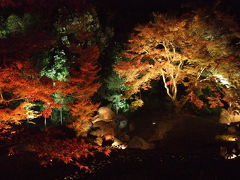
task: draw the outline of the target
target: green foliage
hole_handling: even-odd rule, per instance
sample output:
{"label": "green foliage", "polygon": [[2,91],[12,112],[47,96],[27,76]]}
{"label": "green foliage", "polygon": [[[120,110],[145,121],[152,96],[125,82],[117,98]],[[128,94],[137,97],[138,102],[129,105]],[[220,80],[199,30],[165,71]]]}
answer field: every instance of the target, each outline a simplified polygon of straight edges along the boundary
{"label": "green foliage", "polygon": [[57,93],[53,93],[55,94],[52,94],[52,96],[54,99],[56,103],[61,103],[62,105],[61,104],[61,109],[57,108],[53,108],[52,114],[51,117],[51,123],[54,125],[59,125],[61,122],[61,118],[63,118],[62,120],[64,124],[68,122],[70,118],[70,114],[69,109],[66,104],[72,104],[74,102],[74,98],[70,96],[71,97],[64,97]]}
{"label": "green foliage", "polygon": [[114,110],[117,112],[128,112],[130,107],[128,102],[123,96],[123,91],[127,90],[127,88],[124,84],[124,80],[120,78],[120,76],[114,72],[112,72],[112,73],[109,77],[104,80],[104,84],[102,88],[100,93],[101,97],[109,102]]}
{"label": "green foliage", "polygon": [[54,80],[67,81],[68,75],[69,77],[69,72],[67,66],[67,60],[68,60],[64,51],[62,50],[53,50],[53,53],[50,53],[49,56],[42,60],[42,63],[43,67],[41,71],[41,76],[46,76]]}
{"label": "green foliage", "polygon": [[116,73],[114,70],[111,75],[106,79],[104,80],[107,86],[110,91],[122,91],[127,90],[127,88],[124,84],[124,80],[117,74]]}
{"label": "green foliage", "polygon": [[19,16],[12,14],[14,15],[10,15],[6,20],[6,28],[11,32],[15,32],[19,30],[23,29],[23,24],[22,20]]}
{"label": "green foliage", "polygon": [[[51,116],[51,123],[54,125],[59,125],[61,122],[61,116],[62,116],[63,124],[65,124],[69,121],[70,117],[70,115],[69,111],[66,107],[61,110],[57,108],[54,108],[52,113]],[[62,115],[61,114],[62,112]]]}
{"label": "green foliage", "polygon": [[[64,20],[60,18],[59,18],[58,22],[55,25],[57,32],[64,35],[72,33],[74,26],[83,27],[82,29],[78,29],[79,31],[86,32],[94,32],[98,31],[99,27],[100,27],[99,22],[97,17],[96,12],[92,11],[93,12],[87,11],[89,12],[86,12],[81,16],[77,14],[73,14],[69,15]],[[60,16],[61,18],[61,9],[60,11]]]}
{"label": "green foliage", "polygon": [[15,14],[12,14],[6,18],[0,17],[0,39],[5,38],[7,38],[8,35],[15,33],[20,33],[28,29],[37,21],[36,18],[35,18],[29,14],[24,14],[22,17]]}
{"label": "green foliage", "polygon": [[59,10],[59,18],[57,22],[55,23],[55,27],[57,32],[60,37],[60,40],[63,45],[68,46],[70,45],[71,38],[73,37],[75,32],[81,32],[84,34],[88,34],[88,33],[92,34],[92,38],[84,39],[84,41],[79,43],[78,45],[82,47],[90,46],[95,45],[99,45],[100,49],[103,50],[107,47],[111,37],[114,35],[113,30],[112,28],[108,27],[104,30],[102,28],[99,21],[98,16],[95,10],[94,9],[90,9],[82,14],[83,15],[75,14],[71,14],[64,18],[62,18],[63,14],[62,10]]}
{"label": "green foliage", "polygon": [[52,96],[54,99],[56,103],[58,103],[62,104],[62,109],[66,111],[70,110],[64,105],[66,104],[70,104],[74,103],[75,99],[74,98],[70,96],[64,97],[57,93],[53,93],[55,94],[52,94]]}
{"label": "green foliage", "polygon": [[128,112],[130,107],[126,99],[122,97],[122,94],[117,94],[113,95],[109,95],[108,97],[105,98],[112,103],[111,104],[111,105],[113,109],[117,112]]}
{"label": "green foliage", "polygon": [[113,61],[114,64],[117,64],[122,61],[130,61],[130,59],[123,55],[122,56],[122,51],[126,50],[129,48],[127,47],[129,46],[118,43],[115,42],[114,45],[114,47],[111,53],[111,54]]}
{"label": "green foliage", "polygon": [[[97,16],[94,11],[88,11],[81,14],[72,13],[68,14],[59,10],[58,19],[54,25],[58,38],[55,47],[51,49],[43,54],[39,56],[39,65],[41,68],[41,76],[46,76],[54,80],[64,81],[68,81],[68,77],[71,77],[68,69],[74,62],[74,55],[70,53],[71,51],[71,47],[76,46],[80,48],[86,48],[98,44],[98,33],[100,30],[100,25]],[[56,102],[62,104],[61,109],[55,108],[52,113],[51,118],[53,124],[59,124],[61,121],[62,116],[66,123],[70,117],[69,110],[66,105],[72,104],[76,99],[70,96],[66,97],[62,97],[61,92],[52,94],[52,96]]]}
{"label": "green foliage", "polygon": [[[130,110],[130,100],[128,100],[123,96],[124,92],[129,88],[124,84],[124,79],[119,76],[112,68],[112,64],[116,64],[118,62],[122,60],[126,60],[126,58],[125,57],[121,55],[121,51],[126,48],[125,47],[124,45],[117,42],[115,42],[104,52],[104,58],[103,56],[104,61],[101,63],[103,64],[102,71],[102,87],[101,87],[98,95],[104,100],[106,100],[110,105],[113,110],[118,113],[119,112],[129,112]],[[105,61],[105,59],[109,59],[111,61]]]}

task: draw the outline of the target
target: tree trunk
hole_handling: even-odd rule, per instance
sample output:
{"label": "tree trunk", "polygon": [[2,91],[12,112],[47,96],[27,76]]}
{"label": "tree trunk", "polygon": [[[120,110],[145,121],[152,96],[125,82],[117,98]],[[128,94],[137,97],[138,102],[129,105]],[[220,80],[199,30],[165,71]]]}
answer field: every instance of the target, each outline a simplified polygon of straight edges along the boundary
{"label": "tree trunk", "polygon": [[44,123],[45,129],[47,125],[47,121],[45,116],[44,119]]}

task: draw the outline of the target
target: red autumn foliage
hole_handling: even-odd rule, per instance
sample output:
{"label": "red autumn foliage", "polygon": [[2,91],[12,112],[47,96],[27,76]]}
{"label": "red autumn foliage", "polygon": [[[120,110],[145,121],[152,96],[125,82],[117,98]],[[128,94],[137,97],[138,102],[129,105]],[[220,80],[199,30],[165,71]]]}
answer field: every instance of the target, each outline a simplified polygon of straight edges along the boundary
{"label": "red autumn foliage", "polygon": [[[48,80],[44,81],[40,76],[37,69],[36,70],[30,61],[17,61],[12,63],[12,64],[5,68],[0,68],[0,74],[2,78],[0,80],[0,102],[4,106],[0,109],[1,113],[0,118],[3,124],[7,127],[13,124],[20,124],[24,120],[28,118],[27,110],[27,106],[31,106],[31,102],[38,101],[42,101],[45,108],[41,113],[45,118],[50,117],[53,108],[58,108],[61,104],[56,103],[51,95],[59,90],[53,86],[53,82]],[[20,104],[14,109],[7,108],[7,104],[20,101]],[[4,95],[6,92],[12,94],[8,96]],[[4,132],[6,128],[3,127]],[[11,128],[7,128],[9,130]]]}
{"label": "red autumn foliage", "polygon": [[[99,105],[92,103],[91,97],[96,93],[100,86],[100,82],[97,82],[98,78],[99,78],[98,73],[100,69],[98,62],[99,56],[100,54],[98,46],[91,46],[83,48],[83,47],[77,45],[82,39],[80,40],[76,38],[74,42],[71,45],[69,49],[73,56],[72,61],[73,63],[69,70],[71,75],[68,79],[68,82],[56,82],[56,86],[60,88],[59,94],[65,97],[70,96],[74,98],[75,102],[72,104],[68,104],[72,118],[73,122],[69,124],[69,128],[70,127],[76,130],[77,136],[85,136],[87,131],[85,128],[87,128],[89,123],[93,116],[93,113],[96,112]],[[82,32],[76,30],[76,37],[82,36]],[[89,38],[91,36],[85,36],[85,38]]]}
{"label": "red autumn foliage", "polygon": [[46,118],[50,117],[52,113],[52,109],[50,108],[45,108],[41,113],[44,118]]}
{"label": "red autumn foliage", "polygon": [[188,95],[190,102],[192,102],[197,108],[201,109],[204,105],[203,101],[202,101],[192,92]]}
{"label": "red autumn foliage", "polygon": [[84,139],[76,138],[70,138],[65,131],[57,129],[47,129],[43,132],[36,131],[34,128],[34,132],[28,131],[24,131],[20,130],[18,135],[14,135],[11,142],[13,144],[17,144],[10,148],[12,155],[27,152],[32,152],[36,154],[40,159],[40,163],[45,166],[50,165],[56,161],[62,161],[66,164],[72,164],[77,166],[82,169],[89,171],[93,170],[86,164],[84,164],[84,160],[85,160],[89,157],[94,155],[99,152],[103,153],[108,156],[110,155],[111,149],[107,147],[101,147],[88,143]]}
{"label": "red autumn foliage", "polygon": [[[55,37],[43,28],[49,27],[44,20],[42,25],[22,34],[15,34],[6,39],[0,39],[0,58],[4,60],[1,65],[0,72],[3,78],[0,81],[0,94],[1,96],[0,103],[5,104],[21,100],[29,102],[40,101],[44,102],[45,109],[41,112],[42,116],[46,118],[50,116],[53,108],[60,108],[61,104],[55,102],[51,95],[57,92],[60,96],[67,97],[72,96],[75,100],[74,105],[69,105],[71,111],[80,112],[73,119],[75,126],[77,121],[89,121],[90,115],[95,111],[98,106],[91,103],[91,98],[101,85],[95,81],[99,78],[97,74],[100,70],[97,61],[99,57],[99,50],[97,46],[84,47],[86,48],[77,46],[79,42],[85,41],[91,38],[92,33],[83,33],[84,25],[72,25],[72,29],[76,39],[71,43],[70,52],[75,56],[71,61],[70,73],[71,75],[68,82],[53,81],[49,78],[41,77],[39,74],[39,70],[33,66],[34,62],[30,60],[33,55],[51,47],[56,44],[56,37]],[[14,8],[18,8],[27,13],[28,12],[40,15],[42,19],[47,15],[51,14],[54,16],[51,20],[55,20],[56,13],[59,9],[59,7],[63,7],[63,14],[68,13],[71,9],[71,13],[76,12],[80,13],[88,6],[84,1],[72,0],[69,1],[63,0],[58,1],[54,0],[50,2],[46,0],[38,0],[40,1],[30,0],[16,1],[12,0],[11,2],[15,5]],[[11,97],[4,97],[4,92],[11,93]],[[0,7],[6,7],[11,4],[5,4]],[[39,27],[44,29],[43,31],[39,31]],[[6,118],[10,118],[11,114],[9,114]],[[73,109],[77,107],[78,111]]]}
{"label": "red autumn foliage", "polygon": [[[74,0],[55,0],[51,1],[45,0],[21,0],[23,1],[12,0],[6,1],[0,0],[0,8],[21,9],[21,12],[28,13],[39,16],[42,23],[35,28],[28,30],[22,34],[10,34],[7,39],[0,39],[0,59],[4,60],[0,64],[0,106],[0,118],[1,122],[0,127],[1,133],[8,133],[6,137],[11,138],[11,143],[16,144],[10,151],[16,153],[20,152],[23,146],[24,151],[34,152],[39,156],[43,165],[51,164],[52,160],[60,160],[67,164],[73,164],[90,171],[89,167],[83,164],[81,160],[93,155],[97,152],[102,152],[108,155],[112,151],[108,148],[101,147],[86,143],[83,139],[75,138],[71,138],[61,131],[55,132],[48,130],[44,132],[37,132],[25,134],[21,131],[15,135],[16,131],[12,128],[27,119],[27,110],[25,106],[37,101],[43,102],[44,110],[39,114],[47,119],[51,114],[53,108],[59,108],[63,105],[55,102],[52,94],[56,93],[64,97],[70,96],[75,100],[73,105],[67,104],[73,117],[71,125],[78,133],[82,127],[82,122],[89,122],[98,105],[91,102],[91,98],[101,85],[97,81],[100,69],[97,61],[99,57],[99,50],[98,46],[82,47],[77,46],[79,42],[88,40],[93,34],[80,32],[82,27],[75,27],[72,29],[79,28],[74,34],[76,34],[76,39],[69,49],[73,57],[70,64],[70,77],[67,82],[54,81],[45,77],[41,77],[39,73],[40,69],[36,68],[32,56],[56,45],[57,41],[55,36],[51,34],[48,28],[52,26],[52,22],[56,20],[55,18],[58,14],[59,7],[63,11],[74,13],[84,11],[87,5],[84,1]],[[10,103],[20,103],[14,110],[7,107]],[[52,17],[48,22],[44,20],[45,17]],[[60,12],[65,16],[64,12]]]}
{"label": "red autumn foliage", "polygon": [[94,151],[97,152],[105,152],[108,154],[109,150],[107,148],[103,148],[98,146],[87,143],[82,139],[72,138],[74,139],[56,139],[44,138],[46,139],[41,139],[41,141],[42,142],[31,145],[32,151],[36,153],[37,153],[38,157],[40,157],[42,166],[43,165],[48,165],[52,163],[52,160],[58,160],[62,161],[66,164],[73,164],[77,166],[81,169],[86,169],[84,170],[92,171],[91,170],[88,166],[81,163],[82,158],[86,159],[90,156],[94,156]]}

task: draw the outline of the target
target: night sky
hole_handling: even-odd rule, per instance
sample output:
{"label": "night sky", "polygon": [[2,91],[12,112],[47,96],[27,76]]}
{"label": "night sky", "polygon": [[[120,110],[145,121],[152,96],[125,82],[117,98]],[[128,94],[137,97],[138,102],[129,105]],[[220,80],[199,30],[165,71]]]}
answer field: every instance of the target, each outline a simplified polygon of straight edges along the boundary
{"label": "night sky", "polygon": [[164,13],[173,16],[178,16],[184,13],[186,13],[199,8],[209,11],[209,12],[213,10],[212,6],[217,8],[216,9],[224,12],[228,14],[232,15],[239,20],[240,14],[240,2],[237,0],[222,0],[221,2],[218,0],[118,0],[114,1],[110,0],[91,0],[93,4],[95,4],[97,8],[98,13],[101,22],[103,26],[110,26],[114,27],[115,31],[115,40],[120,41],[126,41],[128,38],[128,34],[132,32],[133,28],[138,24],[142,24],[146,23],[151,20],[151,16],[153,12],[160,13]]}

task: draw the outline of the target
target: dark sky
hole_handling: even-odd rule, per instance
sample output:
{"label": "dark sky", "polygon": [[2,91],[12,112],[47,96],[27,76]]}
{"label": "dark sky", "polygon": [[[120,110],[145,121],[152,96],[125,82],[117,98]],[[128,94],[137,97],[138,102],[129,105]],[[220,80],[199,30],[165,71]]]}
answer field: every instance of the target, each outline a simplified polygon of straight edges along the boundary
{"label": "dark sky", "polygon": [[175,8],[180,9],[180,2],[183,0],[178,0],[177,2],[173,1],[174,2],[169,3],[169,0],[127,0],[95,0],[96,5],[98,9],[98,14],[103,25],[104,26],[112,26],[117,34],[116,33],[116,37],[119,41],[119,39],[124,40],[129,32],[131,32],[134,26],[140,23],[145,23],[149,21],[151,13],[155,11],[159,11],[164,12],[169,11]]}
{"label": "dark sky", "polygon": [[90,0],[98,7],[98,14],[100,18],[101,22],[103,26],[110,26],[114,27],[116,34],[117,32],[116,38],[121,41],[122,39],[123,41],[127,38],[126,35],[132,31],[133,27],[139,24],[148,22],[151,18],[152,11],[153,12],[167,13],[174,16],[178,16],[185,12],[191,11],[192,9],[201,8],[205,9],[210,8],[209,11],[211,11],[211,7],[215,4],[217,4],[218,9],[225,12],[240,17],[240,0]]}

